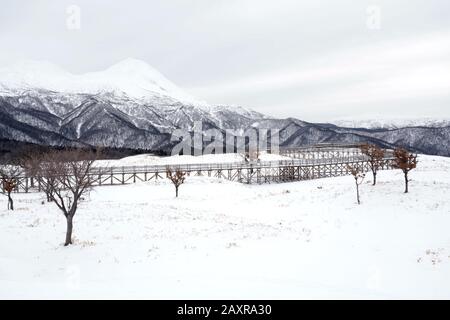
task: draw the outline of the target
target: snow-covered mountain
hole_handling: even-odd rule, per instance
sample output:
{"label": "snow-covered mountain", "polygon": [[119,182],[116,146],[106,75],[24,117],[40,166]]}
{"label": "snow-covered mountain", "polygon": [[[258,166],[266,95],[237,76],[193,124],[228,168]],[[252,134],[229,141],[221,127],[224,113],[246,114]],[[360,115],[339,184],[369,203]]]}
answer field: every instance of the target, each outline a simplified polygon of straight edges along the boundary
{"label": "snow-covered mountain", "polygon": [[450,126],[450,118],[440,119],[428,117],[421,118],[376,118],[356,120],[354,119],[341,119],[330,122],[338,126],[350,128],[357,128],[380,129],[395,129],[409,127],[441,127]]}
{"label": "snow-covered mountain", "polygon": [[385,146],[403,145],[419,152],[450,156],[450,128],[446,122],[426,126],[409,126],[405,127],[372,125],[364,129],[357,125],[315,124],[292,118],[284,119],[275,119],[242,107],[218,106],[209,105],[190,96],[146,63],[135,59],[127,59],[103,71],[75,75],[49,63],[35,62],[22,62],[0,70],[0,141],[16,141],[55,146],[94,146],[169,151],[174,142],[170,141],[172,132],[178,128],[192,130],[195,121],[202,121],[204,130],[212,128],[222,131],[229,129],[241,131],[254,127],[279,130],[281,146],[300,146],[328,142],[359,142],[368,141]]}
{"label": "snow-covered mountain", "polygon": [[0,69],[0,80],[3,92],[14,92],[28,90],[42,89],[69,94],[79,93],[90,94],[97,94],[107,92],[111,92],[118,96],[125,96],[145,102],[150,102],[156,98],[169,101],[174,100],[189,104],[204,104],[184,92],[149,65],[142,61],[129,58],[118,63],[103,71],[77,75],[68,72],[53,64],[46,62],[25,61],[19,62],[9,67]]}

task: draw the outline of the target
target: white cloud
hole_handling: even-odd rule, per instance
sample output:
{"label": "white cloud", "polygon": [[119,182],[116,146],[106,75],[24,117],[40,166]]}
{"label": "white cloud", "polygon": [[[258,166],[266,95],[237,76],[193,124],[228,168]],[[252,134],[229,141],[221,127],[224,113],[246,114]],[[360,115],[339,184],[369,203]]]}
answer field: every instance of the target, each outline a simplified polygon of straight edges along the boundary
{"label": "white cloud", "polygon": [[[286,92],[287,87],[294,93],[289,104],[281,101],[284,109],[289,111],[283,114],[299,115],[303,109],[315,109],[320,113],[329,109],[346,107],[349,113],[354,104],[358,113],[364,112],[365,103],[372,107],[374,102],[386,103],[428,97],[428,98],[448,96],[450,91],[450,31],[440,33],[412,37],[399,41],[389,41],[345,50],[317,57],[308,61],[290,65],[283,68],[245,78],[239,78],[226,82],[203,87],[191,88],[190,91],[206,99],[216,102],[228,102],[232,99],[239,100],[239,96],[272,95],[277,91]],[[266,109],[275,109],[281,105],[268,99]],[[424,109],[419,107],[411,112],[420,113]],[[366,110],[369,114],[372,110]],[[450,115],[450,110],[446,115]]]}
{"label": "white cloud", "polygon": [[[213,103],[240,104],[277,116],[293,116],[310,120],[324,121],[330,118],[354,114],[365,115],[381,109],[386,114],[393,112],[415,112],[418,116],[425,111],[435,116],[449,116],[448,75],[449,58],[450,0],[320,0],[308,1],[286,0],[198,0],[194,1],[176,0],[135,0],[119,1],[97,0],[44,0],[37,2],[2,0],[0,15],[0,67],[11,63],[16,59],[48,60],[74,73],[101,70],[128,57],[134,57],[146,61],[174,82],[199,98]],[[81,29],[74,32],[66,28],[66,7],[73,4],[81,8]],[[381,10],[380,30],[370,30],[367,26],[367,7],[376,4]]]}

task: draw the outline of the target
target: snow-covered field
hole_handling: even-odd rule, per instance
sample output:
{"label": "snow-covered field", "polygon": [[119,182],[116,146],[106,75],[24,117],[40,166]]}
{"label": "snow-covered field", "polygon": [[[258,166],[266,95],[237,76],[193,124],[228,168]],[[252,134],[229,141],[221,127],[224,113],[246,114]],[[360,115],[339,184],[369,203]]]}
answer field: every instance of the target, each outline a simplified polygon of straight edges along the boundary
{"label": "snow-covered field", "polygon": [[370,175],[361,188],[362,204],[357,206],[352,177],[345,177],[269,185],[248,185],[205,177],[189,177],[180,189],[180,197],[175,199],[173,186],[166,181],[149,182],[131,185],[95,188],[79,209],[74,221],[75,246],[63,247],[66,220],[54,204],[45,203],[43,194],[15,194],[15,212],[6,212],[6,199],[2,197],[0,204],[0,298],[170,298],[179,299],[250,298],[255,299],[306,298],[450,298],[450,158],[421,156],[418,168],[411,172],[410,194],[403,194],[403,177],[400,171],[380,171],[378,186],[370,186]]}

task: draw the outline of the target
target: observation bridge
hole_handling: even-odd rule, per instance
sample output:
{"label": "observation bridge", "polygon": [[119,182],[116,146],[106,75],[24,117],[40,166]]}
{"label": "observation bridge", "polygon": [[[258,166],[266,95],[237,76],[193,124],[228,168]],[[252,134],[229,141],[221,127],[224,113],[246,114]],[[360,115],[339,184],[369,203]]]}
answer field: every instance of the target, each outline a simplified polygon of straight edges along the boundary
{"label": "observation bridge", "polygon": [[[118,185],[162,179],[166,178],[166,171],[168,167],[173,171],[178,170],[185,172],[187,176],[204,176],[221,178],[248,184],[276,183],[342,176],[350,174],[348,166],[358,167],[361,171],[370,171],[369,158],[364,155],[357,144],[322,144],[308,147],[294,148],[281,148],[278,154],[291,158],[287,160],[268,161],[252,160],[237,162],[205,163],[133,166],[111,166],[93,167],[89,175],[96,186],[107,185]],[[21,176],[16,191],[23,192],[41,191],[41,186],[37,180],[27,176]],[[386,150],[385,157],[380,170],[391,170],[394,158],[392,150]]]}

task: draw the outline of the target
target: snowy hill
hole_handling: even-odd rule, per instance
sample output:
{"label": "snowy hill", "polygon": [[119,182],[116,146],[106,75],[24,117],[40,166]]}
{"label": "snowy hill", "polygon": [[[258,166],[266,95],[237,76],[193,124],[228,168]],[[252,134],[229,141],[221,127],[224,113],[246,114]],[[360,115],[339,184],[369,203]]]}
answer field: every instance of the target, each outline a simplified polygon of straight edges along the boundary
{"label": "snowy hill", "polygon": [[6,198],[0,204],[0,299],[23,298],[57,299],[84,298],[202,299],[320,299],[338,298],[413,299],[450,298],[450,240],[448,230],[450,222],[450,158],[421,156],[418,168],[411,172],[410,194],[403,194],[403,174],[398,171],[380,171],[378,186],[371,186],[370,175],[361,187],[362,205],[356,205],[354,183],[352,177],[344,177],[269,185],[246,185],[215,178],[189,177],[180,189],[180,197],[175,199],[173,186],[164,180],[120,186],[97,187],[80,207],[75,218],[75,245],[63,248],[66,221],[54,204],[45,203],[44,194],[15,194],[16,212],[6,212]]}

